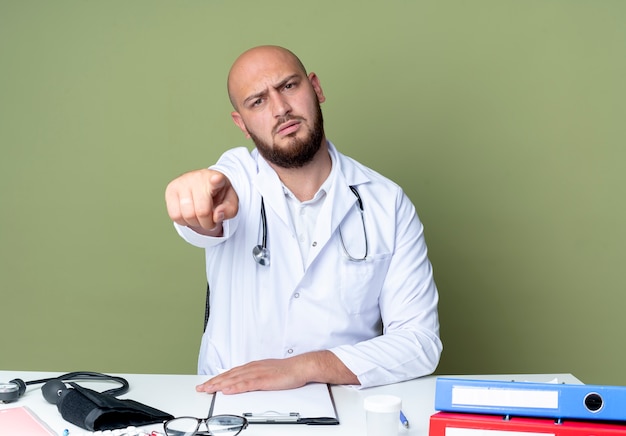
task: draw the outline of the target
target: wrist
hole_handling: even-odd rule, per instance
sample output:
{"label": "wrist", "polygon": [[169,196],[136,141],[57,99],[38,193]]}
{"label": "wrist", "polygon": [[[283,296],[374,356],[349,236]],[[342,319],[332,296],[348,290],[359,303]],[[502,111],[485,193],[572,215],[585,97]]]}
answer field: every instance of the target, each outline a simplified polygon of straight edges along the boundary
{"label": "wrist", "polygon": [[302,359],[299,366],[305,380],[305,383],[314,382],[334,384],[351,384],[356,385],[360,384],[355,374],[347,368],[339,358],[333,352],[326,350],[304,353],[296,358]]}
{"label": "wrist", "polygon": [[223,236],[223,227],[222,223],[218,223],[213,229],[205,229],[201,227],[192,226],[188,226],[191,230],[199,234],[206,236],[215,237],[219,237]]}

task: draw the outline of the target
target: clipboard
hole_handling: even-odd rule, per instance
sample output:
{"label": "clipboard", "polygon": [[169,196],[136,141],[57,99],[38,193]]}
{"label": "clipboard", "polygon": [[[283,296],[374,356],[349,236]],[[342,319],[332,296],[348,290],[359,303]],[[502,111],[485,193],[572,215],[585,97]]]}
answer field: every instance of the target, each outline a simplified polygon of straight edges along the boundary
{"label": "clipboard", "polygon": [[328,384],[318,383],[311,383],[299,388],[276,391],[257,391],[228,395],[218,392],[214,394],[210,409],[209,416],[224,414],[232,414],[245,417],[250,424],[295,424],[318,425],[338,425],[339,421],[331,389]]}

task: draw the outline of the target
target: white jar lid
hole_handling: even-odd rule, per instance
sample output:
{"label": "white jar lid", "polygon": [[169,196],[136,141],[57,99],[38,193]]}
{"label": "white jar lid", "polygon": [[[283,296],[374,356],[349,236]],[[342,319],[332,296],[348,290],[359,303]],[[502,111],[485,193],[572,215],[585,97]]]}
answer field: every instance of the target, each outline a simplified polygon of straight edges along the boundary
{"label": "white jar lid", "polygon": [[383,413],[387,413],[392,412],[399,413],[401,406],[401,398],[393,395],[374,395],[364,398],[364,406],[365,410],[375,412]]}

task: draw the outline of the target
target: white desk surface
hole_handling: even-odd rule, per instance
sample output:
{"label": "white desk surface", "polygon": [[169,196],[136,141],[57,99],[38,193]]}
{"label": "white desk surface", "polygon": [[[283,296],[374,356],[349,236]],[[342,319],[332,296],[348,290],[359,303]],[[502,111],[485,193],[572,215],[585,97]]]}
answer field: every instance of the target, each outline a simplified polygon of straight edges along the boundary
{"label": "white desk surface", "polygon": [[[435,383],[437,376],[429,376],[397,384],[365,389],[357,389],[345,386],[333,386],[332,390],[340,422],[340,425],[322,426],[314,426],[287,424],[251,424],[242,432],[240,436],[287,435],[344,435],[348,436],[365,435],[365,413],[363,409],[363,400],[366,396],[374,394],[393,394],[402,398],[402,409],[410,423],[410,429],[400,429],[400,436],[428,436],[429,416],[435,413],[434,406]],[[130,398],[176,416],[207,417],[212,395],[195,392],[195,386],[207,380],[207,376],[186,375],[113,374],[125,377],[130,385],[130,391],[119,398]],[[8,404],[0,404],[0,409],[18,406],[27,406],[61,436],[64,429],[69,429],[71,435],[85,435],[90,433],[63,420],[56,407],[46,402],[40,391],[41,385],[29,386],[24,395],[16,402]],[[501,375],[453,375],[459,377],[483,379],[546,382],[556,379],[563,383],[582,383],[571,374],[527,374]],[[57,376],[63,373],[16,371],[0,371],[0,382],[7,382],[18,377],[25,381]],[[109,383],[88,382],[80,384],[98,390],[110,389],[113,385]],[[162,425],[154,425],[141,428],[162,431]]]}

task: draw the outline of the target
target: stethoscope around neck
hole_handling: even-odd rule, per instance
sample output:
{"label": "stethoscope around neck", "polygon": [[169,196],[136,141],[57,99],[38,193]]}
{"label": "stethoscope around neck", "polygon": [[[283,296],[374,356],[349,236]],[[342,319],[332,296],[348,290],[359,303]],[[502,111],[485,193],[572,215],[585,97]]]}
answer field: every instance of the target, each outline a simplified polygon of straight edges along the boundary
{"label": "stethoscope around neck", "polygon": [[[261,209],[262,243],[253,248],[252,253],[254,260],[260,265],[265,266],[269,266],[270,262],[270,253],[267,247],[267,226],[266,215],[263,196],[261,199]],[[343,251],[348,260],[355,262],[365,261],[367,259],[368,251],[368,241],[364,219],[364,211],[363,202],[355,186],[348,186],[357,199],[356,206],[360,213],[365,244],[365,251],[362,257],[355,257],[350,254],[345,245],[341,230],[341,226],[339,226],[338,230]]]}

